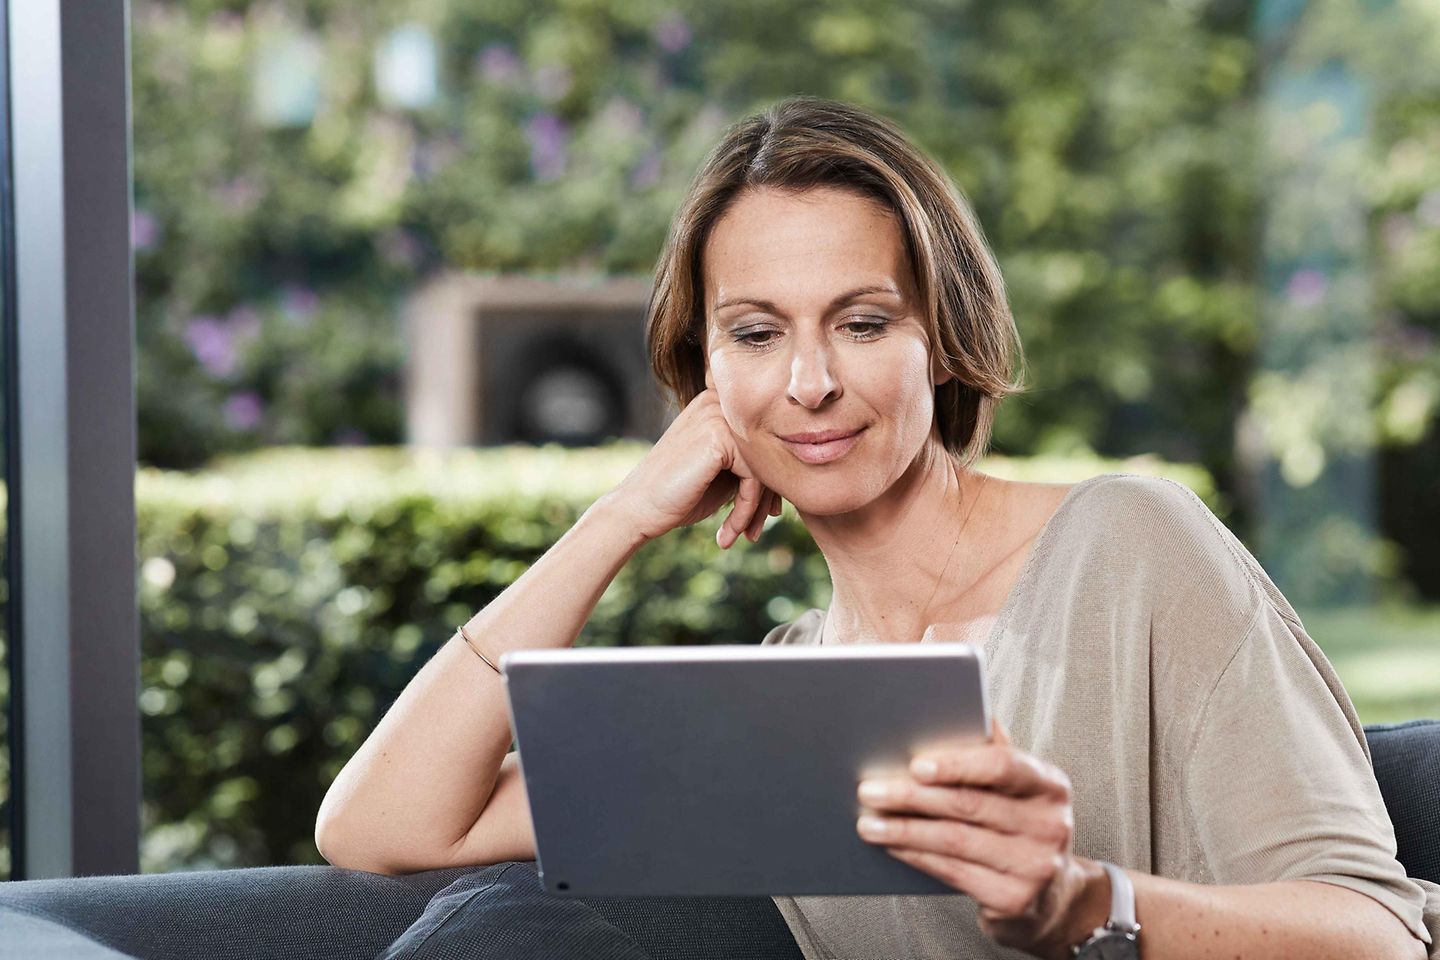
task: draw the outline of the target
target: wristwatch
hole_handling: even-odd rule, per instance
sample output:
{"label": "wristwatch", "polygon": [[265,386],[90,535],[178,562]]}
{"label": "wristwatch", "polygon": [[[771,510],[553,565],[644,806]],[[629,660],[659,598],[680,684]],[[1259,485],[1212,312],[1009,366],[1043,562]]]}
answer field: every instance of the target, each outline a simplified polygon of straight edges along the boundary
{"label": "wristwatch", "polygon": [[1111,912],[1105,926],[1096,928],[1087,940],[1071,948],[1072,956],[1078,960],[1140,960],[1137,935],[1141,928],[1136,921],[1135,899],[1133,885],[1123,870],[1111,863],[1097,861],[1106,871],[1110,879],[1111,897]]}

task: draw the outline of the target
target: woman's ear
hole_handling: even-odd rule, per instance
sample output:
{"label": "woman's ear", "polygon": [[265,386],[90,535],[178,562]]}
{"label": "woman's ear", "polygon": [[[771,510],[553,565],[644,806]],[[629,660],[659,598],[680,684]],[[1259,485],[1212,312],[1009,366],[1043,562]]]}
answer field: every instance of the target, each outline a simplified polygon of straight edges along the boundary
{"label": "woman's ear", "polygon": [[932,361],[932,380],[935,387],[938,387],[954,379],[954,376],[947,370],[946,370],[938,355]]}

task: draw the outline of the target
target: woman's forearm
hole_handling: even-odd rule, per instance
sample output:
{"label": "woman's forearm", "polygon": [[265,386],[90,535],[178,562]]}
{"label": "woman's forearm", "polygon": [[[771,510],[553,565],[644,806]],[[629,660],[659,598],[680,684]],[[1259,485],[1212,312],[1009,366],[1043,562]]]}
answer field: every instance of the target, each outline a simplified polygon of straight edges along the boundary
{"label": "woman's forearm", "polygon": [[[316,841],[330,862],[380,871],[392,865],[426,862],[454,846],[476,822],[493,791],[502,760],[512,740],[502,680],[454,635],[416,675],[330,786],[317,817]],[[608,584],[643,542],[643,537],[601,499],[521,577],[466,623],[466,631],[494,662],[507,650],[572,646]]]}
{"label": "woman's forearm", "polygon": [[[1425,946],[1410,934],[1401,921],[1378,902],[1356,891],[1324,882],[1300,880],[1251,885],[1203,885],[1126,870],[1135,888],[1140,957],[1170,960],[1350,960],[1361,957],[1382,960],[1425,960]],[[1108,878],[1094,865],[1095,890],[1077,901],[1075,915],[1047,955],[1070,960],[1069,945],[1081,943],[1096,927],[1103,926],[1109,914]]]}

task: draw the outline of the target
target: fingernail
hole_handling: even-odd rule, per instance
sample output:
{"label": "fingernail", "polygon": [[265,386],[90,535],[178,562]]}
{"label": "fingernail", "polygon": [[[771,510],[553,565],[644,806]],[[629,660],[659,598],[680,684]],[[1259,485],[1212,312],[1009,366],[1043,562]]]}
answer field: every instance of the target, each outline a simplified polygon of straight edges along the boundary
{"label": "fingernail", "polygon": [[915,774],[924,777],[934,777],[938,772],[938,765],[934,760],[925,758],[915,760],[912,764],[912,769]]}
{"label": "fingernail", "polygon": [[869,802],[877,802],[884,801],[888,796],[888,788],[883,782],[867,780],[861,782],[859,786],[859,795],[862,800]]}
{"label": "fingernail", "polygon": [[881,818],[869,816],[861,816],[858,821],[858,827],[860,832],[877,836],[885,834],[887,827],[886,822]]}

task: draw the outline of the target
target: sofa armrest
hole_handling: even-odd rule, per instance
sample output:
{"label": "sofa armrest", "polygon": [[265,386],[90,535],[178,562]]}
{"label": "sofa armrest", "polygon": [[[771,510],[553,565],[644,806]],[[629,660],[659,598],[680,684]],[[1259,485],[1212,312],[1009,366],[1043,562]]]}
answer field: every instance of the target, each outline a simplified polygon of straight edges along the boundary
{"label": "sofa armrest", "polygon": [[1378,785],[1396,833],[1398,859],[1411,877],[1440,883],[1440,719],[1418,719],[1401,723],[1368,725],[1364,728]]}

